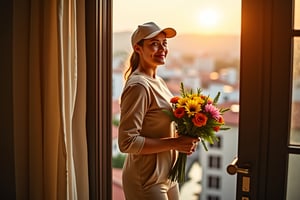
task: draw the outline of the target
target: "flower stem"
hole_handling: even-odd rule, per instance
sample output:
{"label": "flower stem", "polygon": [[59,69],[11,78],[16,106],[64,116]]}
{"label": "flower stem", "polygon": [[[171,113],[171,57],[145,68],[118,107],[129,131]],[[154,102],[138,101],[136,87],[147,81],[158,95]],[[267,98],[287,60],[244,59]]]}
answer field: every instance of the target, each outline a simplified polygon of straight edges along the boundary
{"label": "flower stem", "polygon": [[208,151],[208,149],[203,139],[201,139],[201,142],[205,150]]}
{"label": "flower stem", "polygon": [[178,158],[174,166],[171,170],[169,174],[169,177],[173,182],[176,181],[179,183],[181,183],[185,182],[185,169],[187,157],[187,155],[183,153],[179,153]]}

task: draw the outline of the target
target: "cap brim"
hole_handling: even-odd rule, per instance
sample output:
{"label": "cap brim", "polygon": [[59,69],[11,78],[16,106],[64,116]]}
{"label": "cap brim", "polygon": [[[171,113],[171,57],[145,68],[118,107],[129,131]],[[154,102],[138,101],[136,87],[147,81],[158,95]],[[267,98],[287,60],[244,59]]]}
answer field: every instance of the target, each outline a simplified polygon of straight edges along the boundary
{"label": "cap brim", "polygon": [[175,29],[171,28],[165,28],[160,30],[159,30],[152,33],[145,37],[144,39],[149,39],[154,37],[158,35],[159,33],[164,32],[166,36],[166,38],[171,38],[175,36],[177,35],[175,34],[177,34]]}

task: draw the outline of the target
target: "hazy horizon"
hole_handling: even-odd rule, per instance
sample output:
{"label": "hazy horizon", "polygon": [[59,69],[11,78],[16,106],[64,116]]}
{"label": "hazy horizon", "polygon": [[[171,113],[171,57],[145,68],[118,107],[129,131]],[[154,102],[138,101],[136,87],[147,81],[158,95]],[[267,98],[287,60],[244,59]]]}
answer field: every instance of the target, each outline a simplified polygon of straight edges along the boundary
{"label": "hazy horizon", "polygon": [[[171,54],[176,53],[186,54],[193,55],[211,55],[219,57],[229,56],[230,57],[235,57],[239,58],[240,50],[240,35],[211,35],[191,33],[186,33],[184,34],[179,34],[175,37],[168,40],[168,44],[169,48]],[[113,32],[113,48],[114,52],[122,51],[131,52],[132,50],[130,42],[131,32],[127,31],[123,31],[119,32]]]}

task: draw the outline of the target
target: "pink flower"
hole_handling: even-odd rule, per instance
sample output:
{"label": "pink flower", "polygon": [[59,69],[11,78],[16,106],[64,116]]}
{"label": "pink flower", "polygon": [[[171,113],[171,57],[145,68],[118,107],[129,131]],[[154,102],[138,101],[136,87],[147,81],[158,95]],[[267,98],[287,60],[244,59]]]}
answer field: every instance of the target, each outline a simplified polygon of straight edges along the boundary
{"label": "pink flower", "polygon": [[205,112],[209,113],[212,117],[213,118],[217,120],[219,120],[220,116],[220,113],[218,109],[212,104],[209,104],[205,105],[205,109],[204,107]]}

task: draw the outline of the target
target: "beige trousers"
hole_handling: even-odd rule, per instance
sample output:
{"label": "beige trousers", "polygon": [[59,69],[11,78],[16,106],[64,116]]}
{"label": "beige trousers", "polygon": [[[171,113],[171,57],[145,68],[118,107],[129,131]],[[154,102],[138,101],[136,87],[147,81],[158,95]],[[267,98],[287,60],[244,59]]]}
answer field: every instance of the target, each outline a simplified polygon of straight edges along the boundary
{"label": "beige trousers", "polygon": [[178,184],[173,183],[171,186],[166,184],[160,184],[154,185],[147,189],[143,190],[139,190],[139,188],[130,188],[123,185],[124,192],[126,200],[179,200],[179,191]]}

